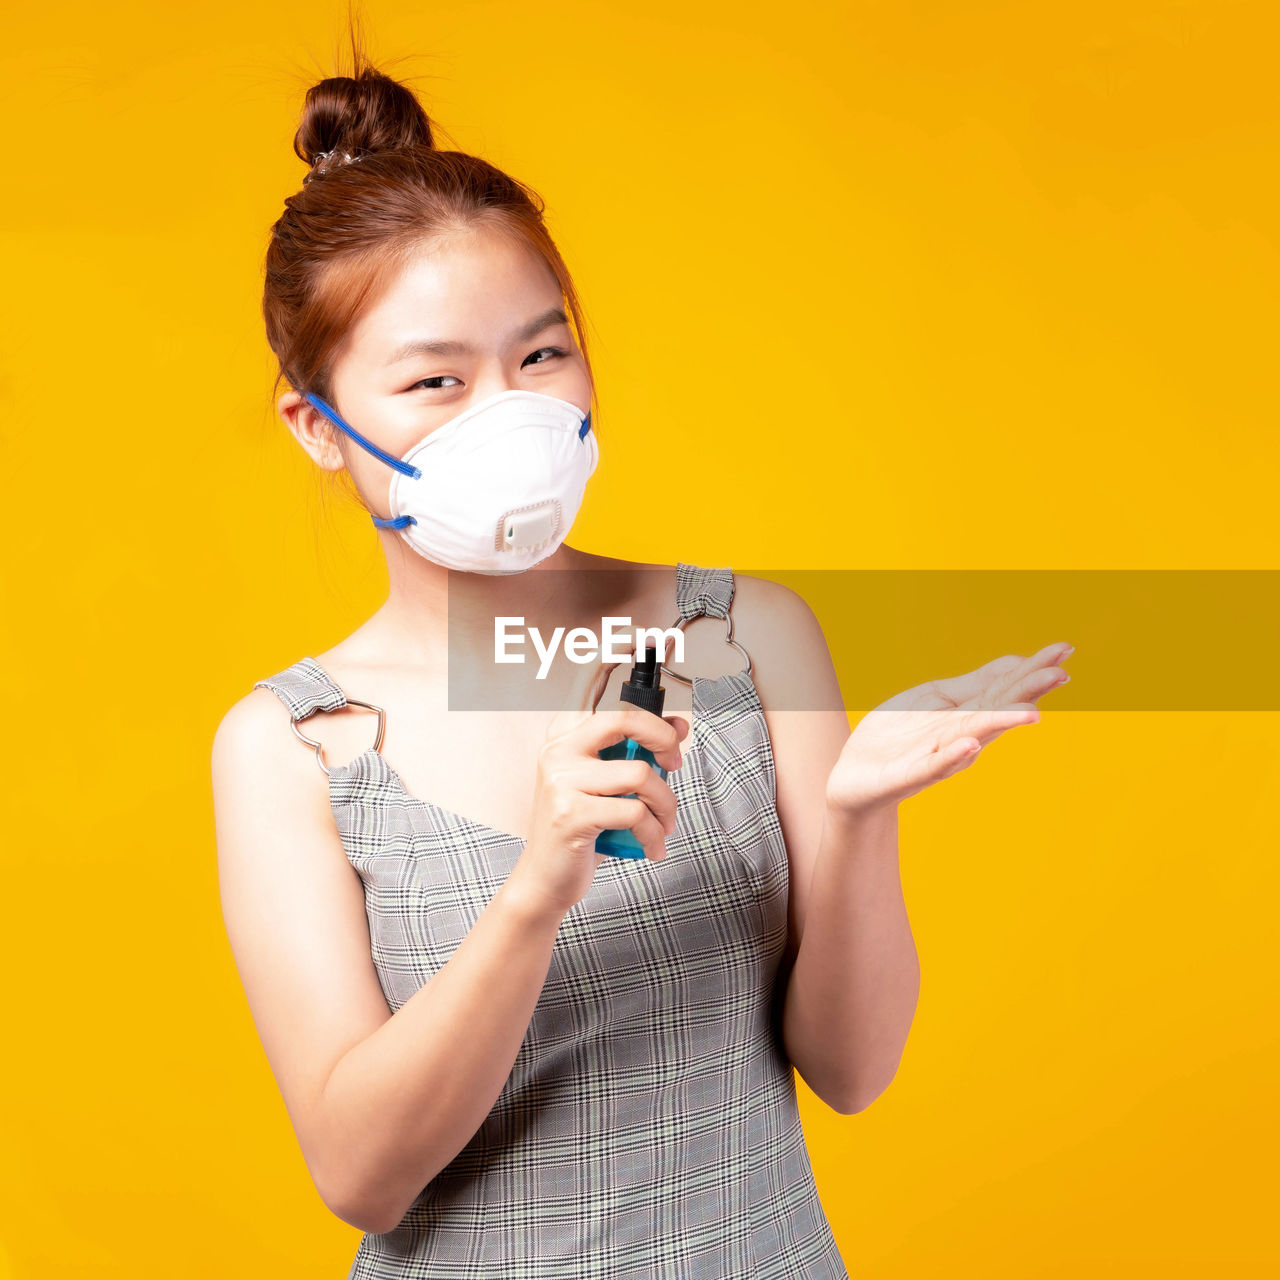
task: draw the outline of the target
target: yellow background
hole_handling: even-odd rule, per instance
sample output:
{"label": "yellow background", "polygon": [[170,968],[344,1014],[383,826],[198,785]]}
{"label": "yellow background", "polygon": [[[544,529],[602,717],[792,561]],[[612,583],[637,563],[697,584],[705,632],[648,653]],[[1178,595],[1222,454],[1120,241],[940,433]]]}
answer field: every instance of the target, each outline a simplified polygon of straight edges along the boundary
{"label": "yellow background", "polygon": [[[413,82],[451,138],[533,184],[583,294],[600,388],[602,457],[572,542],[605,555],[747,568],[1260,568],[1275,567],[1276,25],[1271,4],[1217,2],[645,4],[368,2],[371,51]],[[0,1272],[20,1279],[344,1276],[359,1234],[326,1211],[309,1180],[238,985],[218,905],[207,750],[219,717],[256,680],[340,640],[382,602],[384,566],[364,513],[322,502],[309,464],[274,415],[259,293],[267,230],[304,172],[289,148],[303,91],[346,45],[341,0],[226,0],[213,8],[53,3],[10,7],[3,46],[5,319],[0,349],[7,733]],[[851,1275],[862,1277],[1250,1277],[1276,1274],[1276,714],[1069,710],[1104,657],[1080,648],[1070,685],[1037,726],[1007,733],[971,768],[903,805],[903,880],[924,974],[920,1006],[897,1080],[868,1111],[841,1118],[799,1086],[817,1183]],[[1151,650],[1176,679],[1187,630],[1159,628]],[[656,456],[656,487],[638,493],[633,477]]]}

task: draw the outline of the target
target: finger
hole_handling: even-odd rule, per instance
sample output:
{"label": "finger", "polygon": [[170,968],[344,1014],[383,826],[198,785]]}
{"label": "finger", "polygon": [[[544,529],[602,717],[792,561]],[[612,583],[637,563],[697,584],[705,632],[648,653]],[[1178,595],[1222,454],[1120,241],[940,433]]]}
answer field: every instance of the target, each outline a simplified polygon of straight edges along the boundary
{"label": "finger", "polygon": [[1068,681],[1071,677],[1058,664],[1037,669],[1025,677],[1009,690],[1009,695],[1020,702],[1033,703],[1039,698]]}
{"label": "finger", "polygon": [[1020,702],[992,709],[981,709],[966,713],[955,727],[956,734],[976,738],[982,743],[1016,725],[1036,723],[1041,717],[1039,709],[1031,702]]}
{"label": "finger", "polygon": [[628,797],[602,798],[598,802],[597,812],[603,829],[628,829],[645,850],[645,856],[651,860],[659,861],[666,857],[665,829],[642,799]]}
{"label": "finger", "polygon": [[1012,690],[1027,676],[1043,668],[1052,667],[1056,661],[1073,651],[1068,642],[1056,642],[1046,646],[1029,657],[1015,654],[1003,655],[970,672],[934,682],[934,687],[958,705],[979,700],[985,703],[1008,701]]}
{"label": "finger", "polygon": [[[630,790],[636,797],[642,800],[658,822],[663,832],[667,834],[674,832],[677,821],[677,801],[669,782],[651,768],[647,768],[647,772]],[[607,765],[623,763],[631,764],[636,762],[601,762]]]}
{"label": "finger", "polygon": [[660,861],[666,858],[668,852],[666,842],[668,833],[650,811],[646,811],[632,829],[632,833],[644,848],[646,858],[652,861]]}
{"label": "finger", "polygon": [[971,764],[981,752],[983,743],[975,737],[966,736],[940,749],[939,755],[941,756],[939,776],[946,777],[957,772]]}
{"label": "finger", "polygon": [[974,736],[963,736],[939,745],[936,750],[915,756],[905,765],[903,786],[908,792],[913,793],[933,784],[968,766],[981,753],[982,745]]}
{"label": "finger", "polygon": [[575,755],[595,757],[606,747],[631,739],[652,752],[657,763],[666,770],[678,769],[683,762],[676,725],[644,708],[628,703],[620,703],[616,709],[601,711],[583,718],[565,737],[565,744]]}
{"label": "finger", "polygon": [[1015,707],[1005,708],[990,712],[981,712],[968,719],[963,733],[939,746],[939,752],[956,749],[958,744],[978,742],[978,749],[995,740],[1011,728],[1039,722],[1040,717],[1038,709],[1029,704],[1020,704]]}
{"label": "finger", "polygon": [[1009,654],[998,657],[969,672],[932,682],[934,688],[957,705],[968,702],[983,695],[995,682],[1020,666],[1024,660],[1021,656]]}
{"label": "finger", "polygon": [[670,833],[675,830],[677,819],[677,801],[669,784],[644,761],[597,761],[587,762],[574,783],[582,792],[598,796],[639,799],[655,817],[664,833]]}
{"label": "finger", "polygon": [[1056,661],[1071,649],[1065,642],[1057,642],[1045,646],[998,678],[982,700],[989,705],[1009,702],[1016,696],[1021,697],[1020,691],[1028,680],[1038,680],[1041,672],[1052,669],[1055,673],[1054,677],[1067,674],[1055,665]]}

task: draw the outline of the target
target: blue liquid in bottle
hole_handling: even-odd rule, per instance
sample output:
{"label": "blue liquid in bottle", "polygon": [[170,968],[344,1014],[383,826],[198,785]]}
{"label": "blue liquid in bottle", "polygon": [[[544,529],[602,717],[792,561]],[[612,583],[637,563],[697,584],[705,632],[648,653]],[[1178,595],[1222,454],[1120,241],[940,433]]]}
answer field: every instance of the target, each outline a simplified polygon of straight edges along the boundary
{"label": "blue liquid in bottle", "polygon": [[[642,706],[661,717],[666,693],[659,681],[660,672],[656,647],[648,646],[645,655],[634,664],[630,679],[622,685],[620,700]],[[629,828],[602,830],[596,839],[595,850],[598,854],[633,859],[644,859],[644,849]],[[599,758],[607,760],[643,759],[666,781],[669,772],[657,764],[653,752],[629,737],[598,751]],[[636,798],[636,793],[630,793],[628,798]]]}

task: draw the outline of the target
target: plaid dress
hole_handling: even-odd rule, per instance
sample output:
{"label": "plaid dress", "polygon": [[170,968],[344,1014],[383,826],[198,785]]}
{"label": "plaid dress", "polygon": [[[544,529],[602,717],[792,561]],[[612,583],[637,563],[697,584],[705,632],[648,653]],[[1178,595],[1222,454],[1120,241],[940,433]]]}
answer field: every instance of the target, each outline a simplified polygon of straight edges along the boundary
{"label": "plaid dress", "polygon": [[[695,738],[684,741],[684,764],[668,778],[678,803],[678,824],[663,862],[609,858],[559,927],[548,975],[508,1080],[474,1137],[424,1189],[394,1230],[363,1235],[347,1280],[584,1280],[823,1280],[848,1276],[819,1199],[798,1113],[792,1066],[780,1043],[775,977],[787,938],[788,859],[775,804],[775,772],[766,724],[751,676],[740,672],[693,682]],[[349,860],[362,881],[374,966],[392,1014],[444,966],[515,865],[524,845],[518,838],[408,794],[393,768],[372,747],[346,765],[329,767],[332,812]],[[344,693],[311,657],[254,686],[272,688],[297,720],[346,705]],[[676,566],[679,616],[727,617],[734,590],[733,570],[680,565]]]}

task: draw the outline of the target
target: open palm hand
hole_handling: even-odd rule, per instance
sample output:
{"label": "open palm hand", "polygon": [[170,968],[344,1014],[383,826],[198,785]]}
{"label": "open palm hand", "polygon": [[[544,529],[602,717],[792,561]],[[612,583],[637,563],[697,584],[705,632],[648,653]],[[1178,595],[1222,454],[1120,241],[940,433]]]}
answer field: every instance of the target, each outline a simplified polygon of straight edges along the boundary
{"label": "open palm hand", "polygon": [[983,746],[1014,726],[1038,722],[1040,716],[1036,701],[1069,678],[1059,665],[1074,649],[1060,642],[1045,647],[1030,657],[1005,654],[972,671],[951,678],[929,681],[898,694],[870,711],[855,727],[844,747],[827,783],[827,804],[833,810],[849,813],[895,804],[971,764]]}

